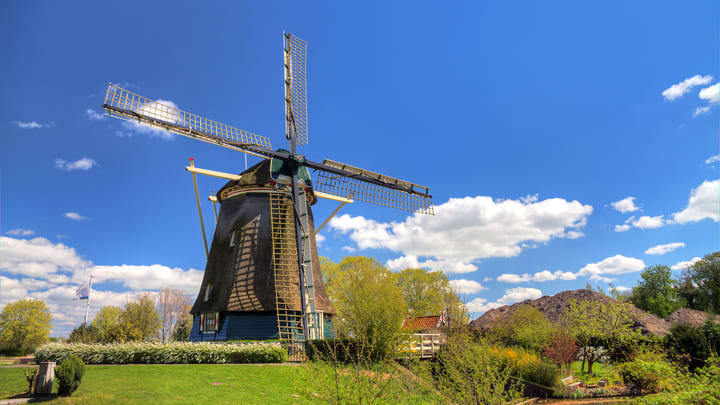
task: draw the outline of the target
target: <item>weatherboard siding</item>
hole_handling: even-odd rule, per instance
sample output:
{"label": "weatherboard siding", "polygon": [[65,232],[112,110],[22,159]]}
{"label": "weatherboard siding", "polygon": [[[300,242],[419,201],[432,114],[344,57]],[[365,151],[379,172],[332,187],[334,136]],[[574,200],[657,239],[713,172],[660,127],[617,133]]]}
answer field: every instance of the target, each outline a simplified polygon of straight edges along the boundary
{"label": "weatherboard siding", "polygon": [[193,325],[190,336],[190,341],[215,341],[238,340],[255,340],[278,339],[278,332],[276,314],[273,312],[243,312],[241,313],[221,313],[219,321],[219,330],[215,333],[200,333],[199,328],[199,316],[194,316]]}

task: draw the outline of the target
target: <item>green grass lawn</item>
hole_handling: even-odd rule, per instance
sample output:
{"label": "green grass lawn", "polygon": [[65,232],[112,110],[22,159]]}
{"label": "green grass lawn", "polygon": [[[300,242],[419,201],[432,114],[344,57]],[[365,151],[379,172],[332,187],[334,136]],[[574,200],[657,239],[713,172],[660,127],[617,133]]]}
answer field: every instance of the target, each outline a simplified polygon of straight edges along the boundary
{"label": "green grass lawn", "polygon": [[621,381],[621,379],[615,367],[609,364],[603,364],[597,362],[593,364],[593,374],[589,375],[587,372],[587,364],[585,367],[585,372],[581,373],[580,370],[582,362],[580,361],[576,361],[571,364],[571,372],[575,379],[586,384],[595,384],[601,380],[606,380],[610,383]]}
{"label": "green grass lawn", "polygon": [[[217,365],[126,365],[88,366],[81,385],[72,397],[46,402],[50,404],[65,403],[90,404],[208,404],[308,404],[314,402],[302,385],[302,381],[298,377],[301,368],[294,366]],[[0,372],[0,398],[6,398],[24,392],[27,387],[23,373],[26,368],[2,368]],[[54,390],[56,393],[57,385],[56,381]]]}

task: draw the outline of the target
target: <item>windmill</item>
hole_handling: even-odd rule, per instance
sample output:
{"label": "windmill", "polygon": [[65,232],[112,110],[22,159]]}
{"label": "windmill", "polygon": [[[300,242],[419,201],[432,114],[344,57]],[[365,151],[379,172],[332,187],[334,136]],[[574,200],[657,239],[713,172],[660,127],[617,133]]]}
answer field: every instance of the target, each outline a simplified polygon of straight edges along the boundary
{"label": "windmill", "polygon": [[[210,199],[221,204],[211,250],[205,245],[208,261],[201,289],[192,311],[195,317],[193,328],[197,340],[226,340],[240,336],[259,338],[251,333],[280,338],[291,348],[301,348],[304,340],[324,337],[324,324],[331,319],[324,312],[333,312],[326,294],[318,262],[315,235],[328,219],[316,231],[310,207],[319,197],[343,203],[330,216],[334,215],[345,203],[359,201],[418,213],[433,214],[432,197],[426,187],[328,159],[319,163],[297,154],[297,145],[309,143],[306,80],[307,42],[292,34],[284,33],[285,135],[290,148],[274,150],[268,138],[195,115],[144,97],[109,83],[103,106],[109,115],[147,125],[265,159],[238,175],[196,168],[193,163],[187,168],[193,175],[198,206],[195,172],[231,180]],[[266,332],[229,332],[248,329],[248,321]],[[309,170],[313,170],[317,180],[313,183]],[[269,308],[273,312],[272,323],[267,316]]]}

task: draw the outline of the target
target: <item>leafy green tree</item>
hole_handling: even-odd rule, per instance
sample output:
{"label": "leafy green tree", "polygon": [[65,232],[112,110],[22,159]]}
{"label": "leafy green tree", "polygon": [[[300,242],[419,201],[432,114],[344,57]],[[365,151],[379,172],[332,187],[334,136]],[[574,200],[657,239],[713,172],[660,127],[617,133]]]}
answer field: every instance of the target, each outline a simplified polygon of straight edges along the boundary
{"label": "leafy green tree", "polygon": [[583,365],[587,361],[588,369],[588,374],[592,374],[592,366],[603,354],[603,350],[597,350],[597,346],[610,346],[616,344],[621,344],[639,337],[639,332],[634,327],[634,322],[632,318],[632,310],[630,304],[614,301],[602,302],[598,300],[584,300],[578,301],[574,299],[569,301],[569,307],[563,319],[567,331],[575,336],[583,354]]}
{"label": "leafy green tree", "polygon": [[70,334],[68,340],[69,343],[82,343],[87,344],[98,343],[102,340],[101,337],[101,333],[100,329],[93,324],[87,324],[83,323],[74,329]]}
{"label": "leafy green tree", "polygon": [[327,279],[326,287],[336,311],[335,325],[339,336],[349,337],[360,340],[362,344],[375,349],[374,358],[382,358],[392,355],[403,338],[401,327],[407,309],[403,293],[396,281],[396,275],[385,268],[375,259],[364,257],[346,257],[337,266],[337,271]]}
{"label": "leafy green tree", "polygon": [[[160,329],[162,325],[159,315],[155,307],[154,301],[149,294],[143,294],[137,299],[126,303],[122,316],[122,320],[125,321],[140,332],[140,340],[146,341],[156,339],[159,335]],[[133,330],[129,326],[125,326],[129,331]]]}
{"label": "leafy green tree", "polygon": [[655,315],[661,318],[665,318],[676,310],[684,306],[684,304],[677,292],[672,277],[670,267],[663,265],[647,266],[641,274],[641,279],[637,286],[634,287],[630,296],[630,302],[638,308]]}
{"label": "leafy green tree", "polygon": [[704,310],[716,313],[720,313],[720,251],[706,255],[701,260],[692,265],[686,272],[694,284],[697,288],[697,297],[699,306]]}
{"label": "leafy green tree", "polygon": [[33,299],[23,299],[15,302],[6,304],[0,315],[0,347],[7,350],[24,354],[31,352],[38,346],[48,341],[51,325],[52,316],[47,306],[44,301]]}
{"label": "leafy green tree", "polygon": [[512,346],[520,346],[526,349],[538,352],[542,351],[549,343],[556,329],[540,310],[530,305],[518,305],[509,316],[503,320],[491,331],[491,335],[493,335],[507,345]]}
{"label": "leafy green tree", "polygon": [[397,273],[397,284],[403,291],[410,316],[418,316],[437,315],[448,308],[462,306],[461,302],[450,286],[449,281],[445,274],[438,271],[430,272],[417,268],[408,268]]}
{"label": "leafy green tree", "polygon": [[172,337],[172,341],[188,341],[192,327],[193,321],[193,316],[188,313],[180,318],[174,331]]}
{"label": "leafy green tree", "polygon": [[121,343],[138,341],[142,340],[142,331],[126,319],[122,319],[119,324],[115,327],[106,331],[102,336],[103,343]]}
{"label": "leafy green tree", "polygon": [[678,295],[683,301],[687,307],[696,310],[701,310],[703,309],[700,303],[697,287],[690,276],[686,271],[680,278],[677,283],[677,291]]}
{"label": "leafy green tree", "polygon": [[98,329],[102,341],[108,343],[113,342],[108,337],[114,333],[112,331],[120,325],[122,317],[123,311],[120,307],[112,306],[103,306],[98,312],[93,320],[92,325]]}

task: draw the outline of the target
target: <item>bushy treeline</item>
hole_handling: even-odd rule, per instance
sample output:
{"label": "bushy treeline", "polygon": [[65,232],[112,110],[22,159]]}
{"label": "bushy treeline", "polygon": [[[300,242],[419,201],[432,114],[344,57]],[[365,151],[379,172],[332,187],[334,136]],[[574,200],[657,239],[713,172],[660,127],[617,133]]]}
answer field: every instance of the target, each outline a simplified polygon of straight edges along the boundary
{"label": "bushy treeline", "polygon": [[167,343],[135,342],[119,344],[62,344],[54,343],[43,345],[35,351],[36,362],[50,361],[61,363],[66,357],[74,355],[83,360],[85,364],[189,364],[204,363],[209,364],[232,363],[278,363],[287,361],[287,351],[278,343],[215,344],[211,343],[187,343],[183,342]]}

